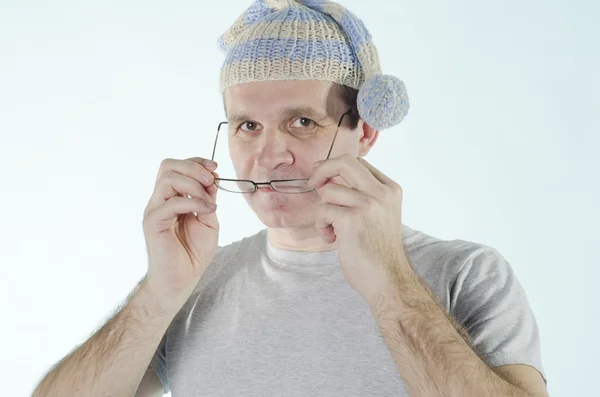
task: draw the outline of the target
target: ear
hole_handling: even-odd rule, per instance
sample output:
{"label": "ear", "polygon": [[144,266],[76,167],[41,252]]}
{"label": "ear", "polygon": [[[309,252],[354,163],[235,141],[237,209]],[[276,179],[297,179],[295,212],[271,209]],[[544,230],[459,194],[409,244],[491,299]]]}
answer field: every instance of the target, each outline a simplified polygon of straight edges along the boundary
{"label": "ear", "polygon": [[[358,137],[358,155],[361,157],[365,156],[370,150],[377,140],[379,133],[379,131],[375,129],[362,119],[360,119],[357,127]],[[359,133],[362,132],[362,134]]]}

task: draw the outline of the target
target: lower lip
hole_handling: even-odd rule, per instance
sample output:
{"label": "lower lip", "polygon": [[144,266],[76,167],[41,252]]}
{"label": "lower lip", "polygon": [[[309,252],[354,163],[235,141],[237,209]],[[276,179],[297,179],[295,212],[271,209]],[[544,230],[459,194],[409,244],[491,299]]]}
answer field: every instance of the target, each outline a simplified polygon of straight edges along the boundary
{"label": "lower lip", "polygon": [[271,193],[275,192],[272,188],[268,187],[269,188],[260,188],[259,191],[266,193]]}

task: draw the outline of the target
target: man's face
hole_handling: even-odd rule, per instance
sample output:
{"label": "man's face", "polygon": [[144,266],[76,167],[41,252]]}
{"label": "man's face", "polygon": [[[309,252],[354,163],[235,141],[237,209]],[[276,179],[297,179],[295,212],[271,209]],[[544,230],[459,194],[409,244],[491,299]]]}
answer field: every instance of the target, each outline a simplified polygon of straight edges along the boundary
{"label": "man's face", "polygon": [[[326,158],[335,134],[340,117],[348,110],[334,84],[330,82],[314,80],[266,81],[238,84],[227,88],[223,96],[227,114],[229,151],[238,179],[249,179],[258,182],[266,182],[276,179],[309,179],[313,172],[313,163]],[[288,194],[260,189],[253,193],[243,194],[246,200],[262,222],[268,227],[279,228],[296,228],[311,227],[314,223],[314,211],[319,201],[318,191],[296,194]],[[359,140],[362,136],[361,124],[354,130],[349,130],[346,116],[336,138],[330,157],[336,157],[344,153],[357,154]],[[333,178],[338,183],[344,183],[342,178]]]}

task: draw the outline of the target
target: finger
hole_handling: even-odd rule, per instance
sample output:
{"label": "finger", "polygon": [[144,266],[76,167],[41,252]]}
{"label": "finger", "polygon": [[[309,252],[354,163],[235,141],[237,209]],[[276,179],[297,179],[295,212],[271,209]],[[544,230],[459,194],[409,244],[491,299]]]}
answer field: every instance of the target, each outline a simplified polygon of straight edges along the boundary
{"label": "finger", "polygon": [[213,212],[216,210],[216,206],[211,206],[211,204],[202,199],[192,197],[190,198],[175,196],[170,199],[152,211],[155,213],[151,216],[157,221],[165,221],[173,219],[179,215],[189,213],[198,212],[196,213],[208,214]]}
{"label": "finger", "polygon": [[349,186],[367,194],[372,194],[377,182],[374,176],[355,158],[346,154],[338,157],[329,159],[324,161],[317,166],[309,181],[309,186],[317,188],[321,187],[328,179],[339,176],[345,180]]}
{"label": "finger", "polygon": [[214,178],[212,173],[216,168],[216,164],[210,160],[198,157],[194,157],[182,161],[182,165],[185,172],[178,171],[187,176],[189,176],[200,181],[202,185],[207,186],[211,186],[214,182]]}
{"label": "finger", "polygon": [[[205,191],[208,193],[212,200],[212,201],[216,203],[217,197],[216,198],[218,190],[217,184],[213,182],[213,184],[207,187],[205,187]],[[214,178],[219,178],[219,174],[218,173],[213,171],[212,173],[213,175],[213,180],[214,182]]]}
{"label": "finger", "polygon": [[[216,181],[211,185],[210,186],[203,188],[210,197],[210,203],[216,203],[216,196],[219,189],[217,188]],[[219,178],[219,174],[213,171],[212,173],[214,178]],[[194,216],[197,218],[198,214],[194,212]]]}
{"label": "finger", "polygon": [[196,162],[203,166],[211,171],[213,171],[217,168],[218,164],[215,161],[208,159],[200,157],[192,157],[185,160]]}
{"label": "finger", "polygon": [[162,161],[159,170],[155,183],[168,171],[175,171],[184,175],[192,177],[200,182],[205,181],[203,184],[207,185],[212,184],[211,176],[211,171],[215,171],[216,167],[210,160],[199,157],[194,157],[183,160],[167,158]]}
{"label": "finger", "polygon": [[329,226],[325,228],[320,230],[321,236],[325,242],[326,242],[330,244],[336,241],[336,236],[334,230],[332,226]]}
{"label": "finger", "polygon": [[196,180],[173,171],[167,171],[157,183],[151,199],[151,207],[157,207],[171,198],[176,196],[200,198],[209,202],[214,202],[213,198],[208,193],[202,185]]}
{"label": "finger", "polygon": [[[216,165],[212,165],[209,160],[199,157],[193,157],[185,160],[173,159],[169,158],[162,160],[155,185],[157,186],[166,173],[173,171],[197,180],[201,184],[205,186],[211,186],[214,182],[214,177],[209,169],[204,166],[214,169]],[[164,202],[168,197],[161,200],[153,195],[149,201],[148,206],[152,208],[157,206]],[[155,186],[155,191],[157,190]]]}
{"label": "finger", "polygon": [[332,233],[336,225],[336,220],[342,219],[346,214],[347,208],[325,203],[319,205],[317,211],[315,218],[315,229],[323,236],[331,236]]}
{"label": "finger", "polygon": [[369,199],[369,197],[355,189],[350,188],[336,183],[328,183],[317,190],[321,200],[324,203],[347,207],[362,207]]}

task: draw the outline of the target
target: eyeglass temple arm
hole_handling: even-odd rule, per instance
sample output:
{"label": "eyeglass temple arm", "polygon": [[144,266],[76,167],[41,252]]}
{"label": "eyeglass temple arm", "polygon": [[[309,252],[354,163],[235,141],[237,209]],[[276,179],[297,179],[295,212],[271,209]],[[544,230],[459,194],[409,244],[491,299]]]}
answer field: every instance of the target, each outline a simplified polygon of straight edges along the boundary
{"label": "eyeglass temple arm", "polygon": [[344,113],[341,117],[340,119],[331,145],[327,156],[327,159],[329,159],[334,143],[338,133],[340,127],[342,123],[344,117],[352,111],[352,109],[350,109]]}
{"label": "eyeglass temple arm", "polygon": [[216,149],[217,142],[220,129],[223,124],[227,124],[226,120],[225,122],[223,122],[219,123],[217,130],[217,132],[214,144],[213,149],[211,160],[214,161],[214,157]]}

